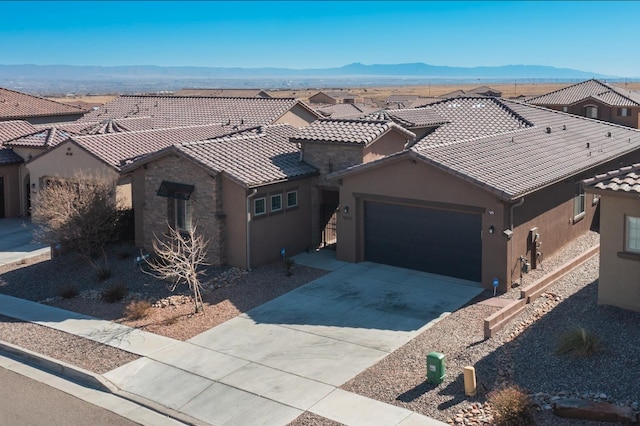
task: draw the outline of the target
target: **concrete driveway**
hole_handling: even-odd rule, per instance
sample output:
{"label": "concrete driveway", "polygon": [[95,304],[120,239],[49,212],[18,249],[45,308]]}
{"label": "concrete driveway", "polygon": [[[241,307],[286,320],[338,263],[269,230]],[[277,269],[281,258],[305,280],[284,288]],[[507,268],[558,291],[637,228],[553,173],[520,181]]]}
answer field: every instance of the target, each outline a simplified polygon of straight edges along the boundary
{"label": "concrete driveway", "polygon": [[5,218],[0,220],[0,266],[6,264],[15,262],[26,258],[35,256],[46,253],[50,250],[48,245],[35,243],[33,240],[33,225],[29,219],[25,218]]}
{"label": "concrete driveway", "polygon": [[441,317],[461,307],[482,291],[478,284],[465,281],[371,263],[350,264],[336,261],[330,252],[296,257],[297,264],[306,264],[333,270],[325,276],[249,311],[185,342],[174,343],[160,350],[148,351],[145,357],[105,374],[106,378],[125,391],[214,425],[243,425],[247,424],[286,425],[305,410],[347,425],[442,425],[442,423],[408,410],[343,391],[338,387],[406,343]]}

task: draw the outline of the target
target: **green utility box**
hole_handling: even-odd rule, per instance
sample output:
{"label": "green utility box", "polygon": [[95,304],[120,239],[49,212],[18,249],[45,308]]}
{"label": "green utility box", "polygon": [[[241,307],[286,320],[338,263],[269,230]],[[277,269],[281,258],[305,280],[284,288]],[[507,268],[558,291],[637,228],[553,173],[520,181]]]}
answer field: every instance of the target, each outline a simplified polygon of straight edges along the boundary
{"label": "green utility box", "polygon": [[445,375],[445,363],[446,359],[444,354],[437,352],[432,352],[427,355],[427,382],[433,384],[440,384],[444,381]]}

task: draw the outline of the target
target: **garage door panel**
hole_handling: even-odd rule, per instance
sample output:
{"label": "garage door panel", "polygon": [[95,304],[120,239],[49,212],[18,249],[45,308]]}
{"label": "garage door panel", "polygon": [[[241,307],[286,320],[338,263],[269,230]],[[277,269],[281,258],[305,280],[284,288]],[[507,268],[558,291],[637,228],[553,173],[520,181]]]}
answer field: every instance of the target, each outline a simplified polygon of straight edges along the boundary
{"label": "garage door panel", "polygon": [[369,261],[472,280],[479,281],[481,274],[481,216],[476,214],[374,202],[365,202],[365,259]]}

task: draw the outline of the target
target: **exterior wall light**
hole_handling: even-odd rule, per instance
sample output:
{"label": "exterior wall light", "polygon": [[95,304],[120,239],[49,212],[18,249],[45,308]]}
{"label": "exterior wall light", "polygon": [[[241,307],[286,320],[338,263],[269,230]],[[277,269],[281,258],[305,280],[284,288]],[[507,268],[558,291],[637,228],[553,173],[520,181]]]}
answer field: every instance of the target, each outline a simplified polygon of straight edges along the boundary
{"label": "exterior wall light", "polygon": [[350,213],[349,212],[349,206],[345,206],[343,209],[343,212],[346,214]]}

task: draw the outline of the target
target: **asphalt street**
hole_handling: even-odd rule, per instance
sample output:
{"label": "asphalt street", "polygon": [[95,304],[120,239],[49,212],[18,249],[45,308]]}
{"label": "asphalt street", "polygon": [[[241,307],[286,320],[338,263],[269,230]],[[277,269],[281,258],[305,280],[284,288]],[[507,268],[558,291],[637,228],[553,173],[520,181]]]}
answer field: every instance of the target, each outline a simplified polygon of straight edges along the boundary
{"label": "asphalt street", "polygon": [[95,426],[132,426],[138,424],[102,408],[93,405],[52,387],[0,367],[0,426],[39,426],[44,425],[53,426],[88,425]]}

